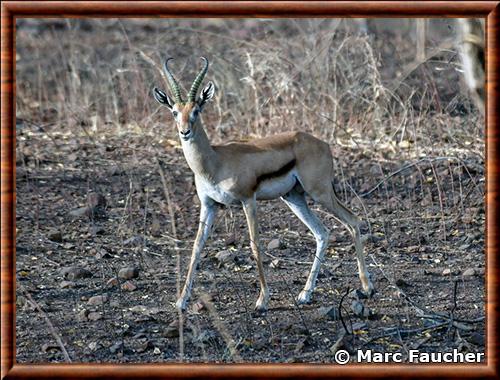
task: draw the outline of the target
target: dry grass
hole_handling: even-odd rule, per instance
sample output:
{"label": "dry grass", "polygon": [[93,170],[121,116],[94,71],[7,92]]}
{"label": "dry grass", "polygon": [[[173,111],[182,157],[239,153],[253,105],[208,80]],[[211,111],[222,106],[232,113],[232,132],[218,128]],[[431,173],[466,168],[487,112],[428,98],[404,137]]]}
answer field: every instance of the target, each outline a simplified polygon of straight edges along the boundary
{"label": "dry grass", "polygon": [[[450,139],[462,140],[461,133],[472,131],[482,141],[482,120],[474,117],[465,129],[461,119],[442,116],[456,113],[458,107],[470,108],[468,96],[458,94],[459,73],[453,71],[458,64],[454,53],[444,51],[401,80],[396,89],[398,67],[382,56],[392,43],[404,44],[385,30],[377,38],[349,33],[339,25],[339,20],[189,20],[91,20],[42,20],[21,24],[18,30],[17,117],[39,122],[54,123],[77,134],[85,133],[96,139],[108,133],[126,134],[135,132],[176,138],[167,115],[152,99],[151,90],[155,84],[166,86],[158,69],[166,56],[176,57],[173,69],[185,87],[189,86],[200,63],[198,57],[205,54],[211,62],[208,78],[215,82],[218,95],[203,117],[209,133],[215,141],[266,135],[289,130],[308,131],[332,143],[354,146],[365,145],[374,151],[405,141],[412,144],[400,153],[415,157],[433,153]],[[393,57],[401,70],[410,62],[408,57]],[[442,83],[439,78],[444,75],[454,78],[453,83]],[[451,88],[453,95],[438,99]],[[144,59],[144,55],[152,58],[156,66]],[[397,54],[398,47],[394,45],[390,54]]]}

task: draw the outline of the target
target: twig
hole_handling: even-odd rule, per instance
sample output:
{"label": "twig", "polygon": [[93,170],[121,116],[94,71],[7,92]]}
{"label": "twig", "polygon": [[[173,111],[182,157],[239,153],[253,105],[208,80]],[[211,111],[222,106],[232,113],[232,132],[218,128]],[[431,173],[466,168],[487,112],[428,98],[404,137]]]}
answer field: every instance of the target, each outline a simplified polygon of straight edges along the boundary
{"label": "twig", "polygon": [[72,361],[66,349],[62,340],[59,335],[56,331],[48,316],[47,315],[36,301],[32,297],[30,293],[23,287],[21,287],[21,290],[27,298],[35,307],[38,311],[44,318],[48,326],[50,332],[58,344],[65,358],[66,362],[72,363]]}
{"label": "twig", "polygon": [[345,334],[349,335],[349,334],[353,333],[349,331],[342,315],[342,305],[345,298],[349,293],[350,291],[350,287],[348,287],[346,291],[342,297],[341,297],[338,308],[339,318],[343,326]]}
{"label": "twig", "polygon": [[420,328],[402,330],[398,328],[394,328],[393,330],[376,336],[371,338],[364,342],[364,345],[385,337],[396,335],[402,336],[403,335],[408,335],[417,334],[426,331],[430,331],[442,328],[448,325],[448,321],[444,322],[434,324],[436,325]]}
{"label": "twig", "polygon": [[220,317],[209,297],[207,294],[201,294],[200,299],[203,304],[207,309],[213,320],[214,325],[224,340],[234,361],[237,362],[242,362],[242,359],[236,347],[236,344],[234,340],[231,336],[226,327],[224,326]]}

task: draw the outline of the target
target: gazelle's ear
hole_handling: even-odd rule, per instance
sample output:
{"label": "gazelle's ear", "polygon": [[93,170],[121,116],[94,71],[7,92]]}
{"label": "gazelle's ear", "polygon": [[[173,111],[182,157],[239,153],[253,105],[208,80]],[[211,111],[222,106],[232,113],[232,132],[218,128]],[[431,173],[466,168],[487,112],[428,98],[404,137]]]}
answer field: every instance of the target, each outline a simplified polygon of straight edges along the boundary
{"label": "gazelle's ear", "polygon": [[211,81],[202,89],[198,102],[198,106],[199,104],[200,108],[209,100],[213,98],[215,91],[215,87],[212,81]]}
{"label": "gazelle's ear", "polygon": [[171,109],[173,108],[174,103],[170,97],[164,92],[155,87],[153,91],[154,96],[155,98],[159,103],[164,105]]}

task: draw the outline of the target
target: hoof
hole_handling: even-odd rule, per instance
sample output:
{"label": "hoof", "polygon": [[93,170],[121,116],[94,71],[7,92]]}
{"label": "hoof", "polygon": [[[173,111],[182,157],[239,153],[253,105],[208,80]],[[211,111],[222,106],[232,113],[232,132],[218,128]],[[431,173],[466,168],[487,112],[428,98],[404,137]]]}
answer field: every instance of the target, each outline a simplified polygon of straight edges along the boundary
{"label": "hoof", "polygon": [[366,299],[367,298],[372,298],[376,292],[376,291],[372,283],[370,281],[368,285],[369,286],[363,287],[363,293]]}
{"label": "hoof", "polygon": [[176,306],[178,310],[183,311],[185,311],[187,307],[187,300],[185,300],[181,298],[179,298],[176,302]]}
{"label": "hoof", "polygon": [[311,302],[311,296],[310,292],[303,290],[299,295],[297,298],[297,302],[299,305],[302,304],[307,304]]}
{"label": "hoof", "polygon": [[266,292],[263,293],[262,292],[258,299],[255,306],[255,311],[262,312],[263,312],[267,311],[268,307],[267,307],[269,299],[269,294]]}
{"label": "hoof", "polygon": [[267,305],[257,303],[254,308],[255,312],[260,313],[264,313],[268,311]]}

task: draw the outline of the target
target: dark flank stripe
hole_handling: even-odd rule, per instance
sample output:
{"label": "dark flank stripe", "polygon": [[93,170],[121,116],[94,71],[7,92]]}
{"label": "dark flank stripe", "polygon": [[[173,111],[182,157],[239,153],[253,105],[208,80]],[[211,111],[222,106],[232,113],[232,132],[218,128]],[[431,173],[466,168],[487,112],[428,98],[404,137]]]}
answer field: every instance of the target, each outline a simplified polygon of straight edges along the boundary
{"label": "dark flank stripe", "polygon": [[282,167],[276,171],[268,173],[263,174],[257,177],[256,183],[253,190],[256,190],[260,184],[264,181],[274,178],[276,178],[280,177],[284,175],[290,171],[295,167],[296,161],[297,160],[293,159]]}

